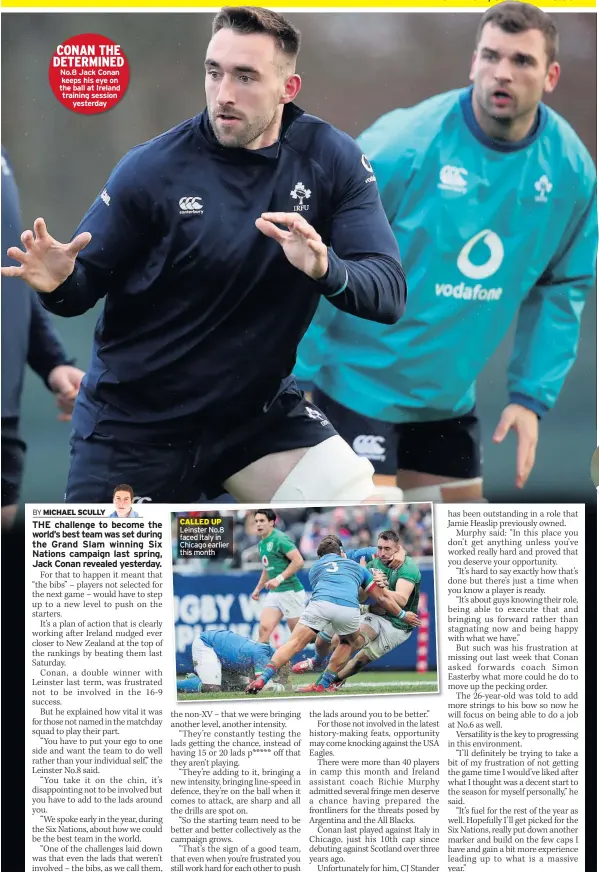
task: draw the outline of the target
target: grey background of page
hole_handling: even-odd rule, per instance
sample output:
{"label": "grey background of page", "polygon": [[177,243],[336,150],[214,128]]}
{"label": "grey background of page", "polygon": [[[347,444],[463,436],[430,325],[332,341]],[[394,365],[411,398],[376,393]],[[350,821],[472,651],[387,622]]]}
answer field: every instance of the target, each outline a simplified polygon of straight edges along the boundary
{"label": "grey background of page", "polygon": [[[199,112],[204,106],[203,57],[210,34],[211,13],[108,13],[4,14],[2,18],[2,138],[12,161],[21,193],[23,217],[26,227],[43,214],[54,237],[67,241],[114,166],[127,150]],[[305,80],[298,104],[355,136],[386,111],[413,104],[436,93],[466,84],[479,13],[295,13],[288,16],[304,35],[298,70]],[[515,439],[511,436],[503,446],[494,446],[490,438],[506,400],[505,372],[514,332],[508,334],[478,382],[478,409],[483,422],[486,494],[491,501],[595,501],[596,493],[590,478],[590,460],[596,445],[596,307],[594,294],[585,310],[579,356],[556,407],[542,424],[537,464],[526,490],[518,492],[513,485],[515,470]],[[130,62],[131,76],[128,92],[121,103],[106,113],[88,117],[66,110],[53,96],[48,83],[48,65],[56,44],[78,33],[100,33],[120,43]],[[562,79],[548,103],[568,119],[596,160],[596,14],[556,13],[561,40]],[[68,462],[69,426],[56,422],[52,398],[32,373],[28,373],[22,412],[22,430],[29,447],[23,497],[25,501],[61,501]],[[75,319],[54,319],[69,349],[83,369],[87,367],[94,326],[102,307]]]}

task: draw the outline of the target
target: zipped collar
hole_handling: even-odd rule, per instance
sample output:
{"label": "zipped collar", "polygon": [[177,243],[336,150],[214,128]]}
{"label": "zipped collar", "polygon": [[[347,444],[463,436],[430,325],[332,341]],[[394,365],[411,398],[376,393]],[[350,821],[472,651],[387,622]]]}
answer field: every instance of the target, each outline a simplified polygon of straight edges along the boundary
{"label": "zipped collar", "polygon": [[280,154],[281,147],[295,121],[304,114],[304,110],[292,102],[284,106],[281,128],[278,140],[270,146],[256,150],[241,148],[224,147],[218,141],[215,136],[209,120],[207,108],[197,118],[196,130],[204,145],[208,150],[224,159],[237,164],[251,163],[263,161],[276,161]]}

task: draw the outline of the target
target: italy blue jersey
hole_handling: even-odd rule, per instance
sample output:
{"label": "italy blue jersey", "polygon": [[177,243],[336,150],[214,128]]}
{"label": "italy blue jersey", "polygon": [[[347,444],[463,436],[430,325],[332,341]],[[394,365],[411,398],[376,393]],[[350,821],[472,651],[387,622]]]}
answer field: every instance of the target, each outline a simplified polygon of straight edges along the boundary
{"label": "italy blue jersey", "polygon": [[347,558],[355,562],[359,563],[362,558],[365,558],[369,562],[377,553],[378,549],[376,547],[369,546],[357,549],[346,549],[344,552]]}
{"label": "italy blue jersey", "polygon": [[375,584],[372,574],[364,567],[350,559],[334,554],[327,554],[320,558],[311,568],[309,574],[309,581],[313,591],[311,601],[323,600],[344,606],[358,608],[359,604],[358,595],[360,588],[367,590]]}
{"label": "italy blue jersey", "polygon": [[295,374],[300,380],[313,382],[338,403],[370,417],[389,422],[413,422],[458,417],[474,406],[476,379],[517,316],[517,329],[507,377],[510,401],[520,403],[541,415],[553,405],[576,355],[580,320],[585,298],[594,283],[597,248],[596,172],[589,154],[567,121],[541,103],[535,127],[524,140],[513,143],[489,139],[475,120],[469,88],[441,94],[411,108],[395,110],[381,118],[358,139],[374,168],[385,212],[399,244],[408,281],[409,295],[404,318],[393,327],[366,322],[337,311],[324,300],[300,347]]}
{"label": "italy blue jersey", "polygon": [[270,645],[257,642],[228,630],[212,630],[204,632],[200,635],[201,640],[209,647],[213,649],[223,667],[233,671],[245,672],[250,666],[263,669],[273,656],[274,650]]}

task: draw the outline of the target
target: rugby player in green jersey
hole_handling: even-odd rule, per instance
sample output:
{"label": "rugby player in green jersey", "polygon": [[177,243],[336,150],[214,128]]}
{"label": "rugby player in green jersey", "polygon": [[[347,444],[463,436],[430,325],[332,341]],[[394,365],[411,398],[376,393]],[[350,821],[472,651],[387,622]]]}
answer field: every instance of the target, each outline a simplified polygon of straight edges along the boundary
{"label": "rugby player in green jersey", "polygon": [[261,561],[264,567],[257,585],[251,596],[256,601],[264,587],[269,591],[264,601],[259,630],[259,642],[268,643],[271,635],[278,623],[285,617],[290,631],[294,628],[305,607],[305,590],[296,573],[304,566],[304,560],[293,540],[283,532],[275,528],[276,514],[272,509],[259,509],[254,512],[256,529],[260,539],[258,546]]}

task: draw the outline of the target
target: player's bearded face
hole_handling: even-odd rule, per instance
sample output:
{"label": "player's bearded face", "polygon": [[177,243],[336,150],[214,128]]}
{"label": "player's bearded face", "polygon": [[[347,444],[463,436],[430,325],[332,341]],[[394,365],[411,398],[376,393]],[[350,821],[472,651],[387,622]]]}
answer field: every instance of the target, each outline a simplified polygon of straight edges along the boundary
{"label": "player's bearded face", "polygon": [[273,39],[265,34],[240,35],[228,29],[223,29],[214,36],[208,48],[206,62],[206,96],[209,119],[215,136],[222,146],[240,148],[259,148],[277,141],[285,91],[285,74],[281,64],[281,58]]}
{"label": "player's bearded face", "polygon": [[470,78],[473,83],[475,101],[480,109],[493,120],[508,125],[516,120],[529,116],[533,117],[544,93],[554,89],[560,69],[557,64],[548,65],[546,40],[543,33],[535,29],[517,33],[507,33],[492,24],[487,24],[484,28],[473,59]]}
{"label": "player's bearded face", "polygon": [[388,565],[397,551],[397,546],[392,541],[384,540],[380,540],[377,544],[377,556],[383,564]]}

